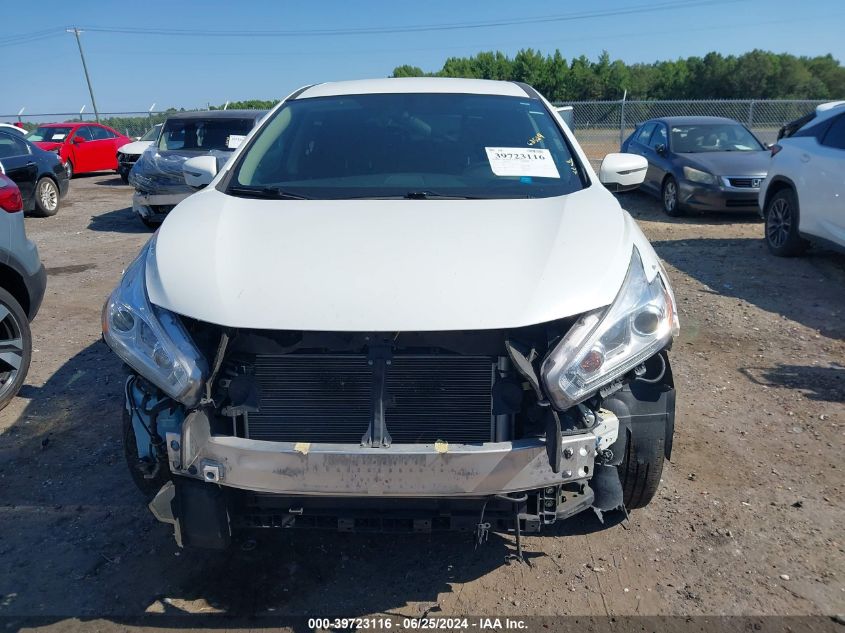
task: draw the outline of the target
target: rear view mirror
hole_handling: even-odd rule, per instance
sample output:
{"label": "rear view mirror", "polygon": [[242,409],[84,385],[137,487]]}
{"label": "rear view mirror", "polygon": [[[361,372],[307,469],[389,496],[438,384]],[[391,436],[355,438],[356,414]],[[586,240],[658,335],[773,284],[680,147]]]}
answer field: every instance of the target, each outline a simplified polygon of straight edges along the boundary
{"label": "rear view mirror", "polygon": [[200,189],[206,186],[213,180],[217,173],[217,160],[214,156],[204,155],[189,159],[183,164],[182,169],[183,174],[186,184],[191,187],[196,189]]}
{"label": "rear view mirror", "polygon": [[610,153],[604,158],[599,169],[599,181],[612,192],[618,192],[636,189],[645,179],[648,162],[644,157],[627,153]]}

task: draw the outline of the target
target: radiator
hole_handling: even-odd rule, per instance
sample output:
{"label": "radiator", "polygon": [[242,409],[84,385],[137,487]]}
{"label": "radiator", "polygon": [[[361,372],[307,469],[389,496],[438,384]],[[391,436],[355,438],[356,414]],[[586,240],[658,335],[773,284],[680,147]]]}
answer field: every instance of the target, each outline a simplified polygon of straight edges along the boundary
{"label": "radiator", "polygon": [[[285,355],[257,355],[254,361],[254,369],[260,390],[260,412],[250,414],[248,420],[248,437],[252,439],[299,442],[359,444],[368,427],[372,413],[371,389],[372,372],[365,355],[289,354]],[[439,440],[455,443],[481,443],[491,441],[493,434],[491,391],[494,375],[493,359],[486,357],[447,355],[396,355],[387,370],[388,403],[385,418],[393,443],[432,443]]]}

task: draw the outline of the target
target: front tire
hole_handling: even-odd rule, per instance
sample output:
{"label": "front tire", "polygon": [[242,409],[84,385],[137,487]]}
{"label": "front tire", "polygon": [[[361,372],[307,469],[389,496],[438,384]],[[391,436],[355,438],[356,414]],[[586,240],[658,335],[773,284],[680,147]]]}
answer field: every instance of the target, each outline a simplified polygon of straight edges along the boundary
{"label": "front tire", "polygon": [[5,289],[0,288],[0,411],[15,397],[23,384],[31,361],[32,341],[28,318],[18,301]]}
{"label": "front tire", "polygon": [[674,177],[668,176],[664,181],[661,192],[661,197],[663,205],[663,210],[665,214],[671,217],[678,217],[683,216],[684,212],[678,196],[679,191],[677,182]]}
{"label": "front tire", "polygon": [[74,175],[74,168],[72,163],[69,159],[64,163],[64,167],[65,169],[67,174],[68,180],[72,179]]}
{"label": "front tire", "polygon": [[36,183],[35,208],[35,215],[42,217],[48,217],[53,216],[58,212],[60,204],[60,197],[58,188],[55,182],[49,177],[43,177]]}
{"label": "front tire", "polygon": [[780,257],[790,257],[802,254],[808,246],[808,242],[799,235],[799,212],[797,195],[791,188],[785,188],[775,193],[767,203],[765,211],[765,238],[768,249],[773,254]]}
{"label": "front tire", "polygon": [[665,437],[659,438],[641,435],[635,425],[633,432],[628,433],[625,456],[619,468],[619,474],[623,489],[623,497],[626,509],[634,509],[645,507],[652,499],[656,493],[659,486],[666,452]]}

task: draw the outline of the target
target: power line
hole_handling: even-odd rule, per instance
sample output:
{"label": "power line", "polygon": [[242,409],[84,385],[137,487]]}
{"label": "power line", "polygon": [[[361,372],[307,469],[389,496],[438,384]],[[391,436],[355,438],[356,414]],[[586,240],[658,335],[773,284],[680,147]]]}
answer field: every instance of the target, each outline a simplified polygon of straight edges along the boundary
{"label": "power line", "polygon": [[471,22],[381,27],[369,27],[334,29],[269,30],[265,31],[245,30],[172,29],[160,28],[86,26],[85,30],[93,32],[122,34],[197,37],[301,37],[388,34],[477,29],[507,26],[514,26],[553,22],[562,22],[628,15],[666,10],[673,10],[730,3],[742,2],[748,0],[672,0],[626,8],[510,19]]}
{"label": "power line", "polygon": [[0,47],[12,46],[26,44],[51,38],[62,34],[65,29],[61,28],[55,28],[36,32],[0,38]]}

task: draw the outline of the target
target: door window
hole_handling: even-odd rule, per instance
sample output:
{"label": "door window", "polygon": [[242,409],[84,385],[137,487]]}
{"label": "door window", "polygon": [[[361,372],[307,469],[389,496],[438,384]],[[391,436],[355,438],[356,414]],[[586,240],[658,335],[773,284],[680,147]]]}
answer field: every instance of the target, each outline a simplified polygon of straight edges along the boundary
{"label": "door window", "polygon": [[105,140],[109,139],[114,138],[114,135],[107,129],[103,127],[94,126],[89,128],[91,133],[94,140]]}
{"label": "door window", "polygon": [[664,125],[658,124],[655,129],[650,139],[649,146],[656,149],[659,145],[663,145],[664,147],[668,147],[668,137],[666,129]]}
{"label": "door window", "polygon": [[825,135],[822,142],[823,145],[837,149],[845,149],[845,115],[840,115],[832,122]]}
{"label": "door window", "polygon": [[26,143],[10,134],[0,132],[0,159],[7,158],[29,154],[29,149]]}
{"label": "door window", "polygon": [[655,127],[655,123],[646,123],[641,127],[639,132],[636,137],[636,141],[641,144],[647,146],[650,137]]}
{"label": "door window", "polygon": [[79,128],[78,128],[74,136],[83,138],[87,141],[94,140],[91,132],[91,128],[88,126],[84,126]]}

